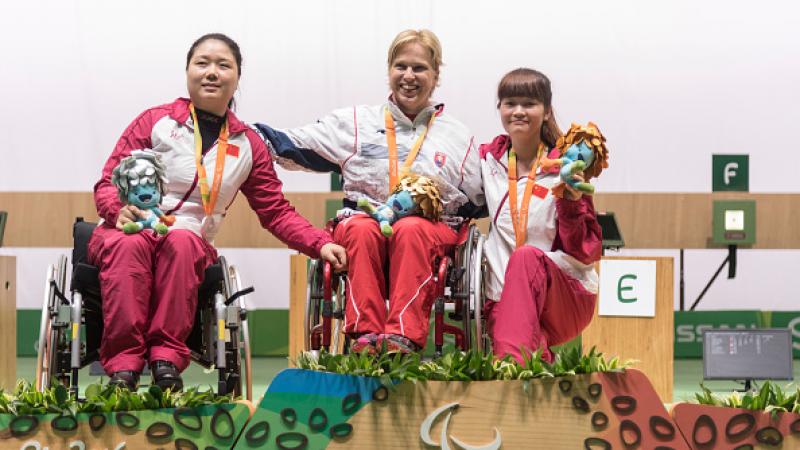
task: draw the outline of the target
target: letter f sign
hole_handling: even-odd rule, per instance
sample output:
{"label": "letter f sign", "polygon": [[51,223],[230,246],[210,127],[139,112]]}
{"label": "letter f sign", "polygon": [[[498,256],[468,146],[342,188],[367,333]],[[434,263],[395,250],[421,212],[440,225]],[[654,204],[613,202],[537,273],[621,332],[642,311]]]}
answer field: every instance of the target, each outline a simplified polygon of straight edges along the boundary
{"label": "letter f sign", "polygon": [[713,191],[748,191],[749,185],[748,179],[749,171],[749,155],[743,154],[714,154],[712,157],[712,170],[711,177]]}
{"label": "letter f sign", "polygon": [[724,166],[723,173],[723,180],[725,185],[730,185],[731,177],[735,177],[737,173],[736,171],[739,167],[738,162],[729,162]]}

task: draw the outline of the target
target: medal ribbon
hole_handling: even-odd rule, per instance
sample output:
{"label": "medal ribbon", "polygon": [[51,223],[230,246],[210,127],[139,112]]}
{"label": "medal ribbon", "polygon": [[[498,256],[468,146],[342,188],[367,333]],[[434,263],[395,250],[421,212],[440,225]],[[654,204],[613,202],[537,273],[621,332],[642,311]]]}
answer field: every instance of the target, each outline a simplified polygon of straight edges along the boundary
{"label": "medal ribbon", "polygon": [[387,105],[385,109],[385,121],[386,137],[389,154],[389,192],[391,193],[397,185],[400,178],[408,173],[413,162],[416,158],[429,130],[432,126],[437,115],[435,111],[432,113],[427,127],[417,139],[413,145],[403,164],[402,172],[398,173],[398,155],[397,151],[395,122]]}
{"label": "medal ribbon", "polygon": [[520,212],[517,208],[517,157],[512,147],[509,151],[508,160],[508,194],[511,217],[516,243],[516,248],[520,248],[526,241],[528,217],[528,208],[535,185],[536,171],[546,148],[544,144],[540,143],[538,150],[531,169],[528,174]]}
{"label": "medal ribbon", "polygon": [[189,107],[194,125],[195,156],[198,175],[198,183],[200,188],[201,198],[204,210],[207,216],[211,216],[219,194],[223,175],[228,144],[228,122],[226,117],[219,134],[217,145],[217,153],[213,184],[209,191],[207,172],[202,162],[202,139],[199,128],[199,124],[194,106],[190,103]]}

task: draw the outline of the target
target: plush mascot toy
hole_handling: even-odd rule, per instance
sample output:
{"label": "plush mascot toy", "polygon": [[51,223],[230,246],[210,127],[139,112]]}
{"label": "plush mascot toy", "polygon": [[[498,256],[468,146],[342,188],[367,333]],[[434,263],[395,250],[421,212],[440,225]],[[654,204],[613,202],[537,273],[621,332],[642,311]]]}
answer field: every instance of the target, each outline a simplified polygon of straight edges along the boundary
{"label": "plush mascot toy", "polygon": [[112,174],[112,183],[117,187],[120,200],[124,203],[133,205],[144,211],[148,212],[149,217],[126,223],[123,227],[123,231],[127,234],[136,233],[146,228],[154,229],[158,234],[163,235],[168,232],[168,226],[174,224],[174,217],[165,215],[158,207],[165,190],[166,179],[165,174],[165,168],[158,155],[150,150],[134,150],[129,157],[122,159]]}
{"label": "plush mascot toy", "polygon": [[393,234],[392,224],[401,218],[413,215],[419,215],[433,221],[437,221],[440,217],[443,209],[438,188],[436,184],[431,178],[415,174],[409,174],[402,178],[386,203],[376,207],[370,204],[366,198],[360,198],[357,206],[366,212],[379,222],[381,231],[384,236],[389,237]]}
{"label": "plush mascot toy", "polygon": [[[543,158],[541,164],[543,169],[547,170],[558,166],[561,180],[575,189],[587,195],[592,195],[596,189],[587,181],[599,175],[603,169],[608,167],[608,151],[605,144],[606,140],[595,123],[589,122],[585,127],[573,123],[567,133],[557,140],[556,146],[561,152],[560,158],[556,159]],[[559,198],[563,197],[564,184],[553,187],[553,194]],[[577,172],[584,172],[584,182],[577,181],[572,178]]]}

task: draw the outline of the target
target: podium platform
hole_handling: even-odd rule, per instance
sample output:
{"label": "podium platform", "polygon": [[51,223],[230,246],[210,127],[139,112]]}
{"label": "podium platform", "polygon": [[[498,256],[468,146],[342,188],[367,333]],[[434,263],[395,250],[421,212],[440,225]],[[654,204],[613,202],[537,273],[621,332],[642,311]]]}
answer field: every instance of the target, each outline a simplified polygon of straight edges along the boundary
{"label": "podium platform", "polygon": [[654,317],[598,316],[599,302],[592,321],[582,334],[582,345],[585,352],[594,346],[606,355],[616,355],[622,360],[633,359],[638,361],[634,367],[646,374],[661,399],[667,403],[672,403],[674,370],[673,366],[674,336],[674,292],[673,257],[603,257],[608,260],[656,261],[656,304]]}

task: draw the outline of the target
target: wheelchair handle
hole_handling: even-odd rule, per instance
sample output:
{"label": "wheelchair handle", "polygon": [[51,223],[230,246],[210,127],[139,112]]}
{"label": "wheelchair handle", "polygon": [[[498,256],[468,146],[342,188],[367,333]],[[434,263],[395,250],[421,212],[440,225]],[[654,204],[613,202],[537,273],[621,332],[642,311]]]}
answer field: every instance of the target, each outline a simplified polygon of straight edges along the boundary
{"label": "wheelchair handle", "polygon": [[61,301],[63,305],[68,305],[71,303],[70,302],[64,295],[58,287],[54,279],[49,282],[53,289],[53,291],[56,297]]}
{"label": "wheelchair handle", "polygon": [[230,297],[226,300],[225,305],[228,306],[240,297],[254,292],[255,288],[251,286],[251,287],[246,288],[235,293]]}

